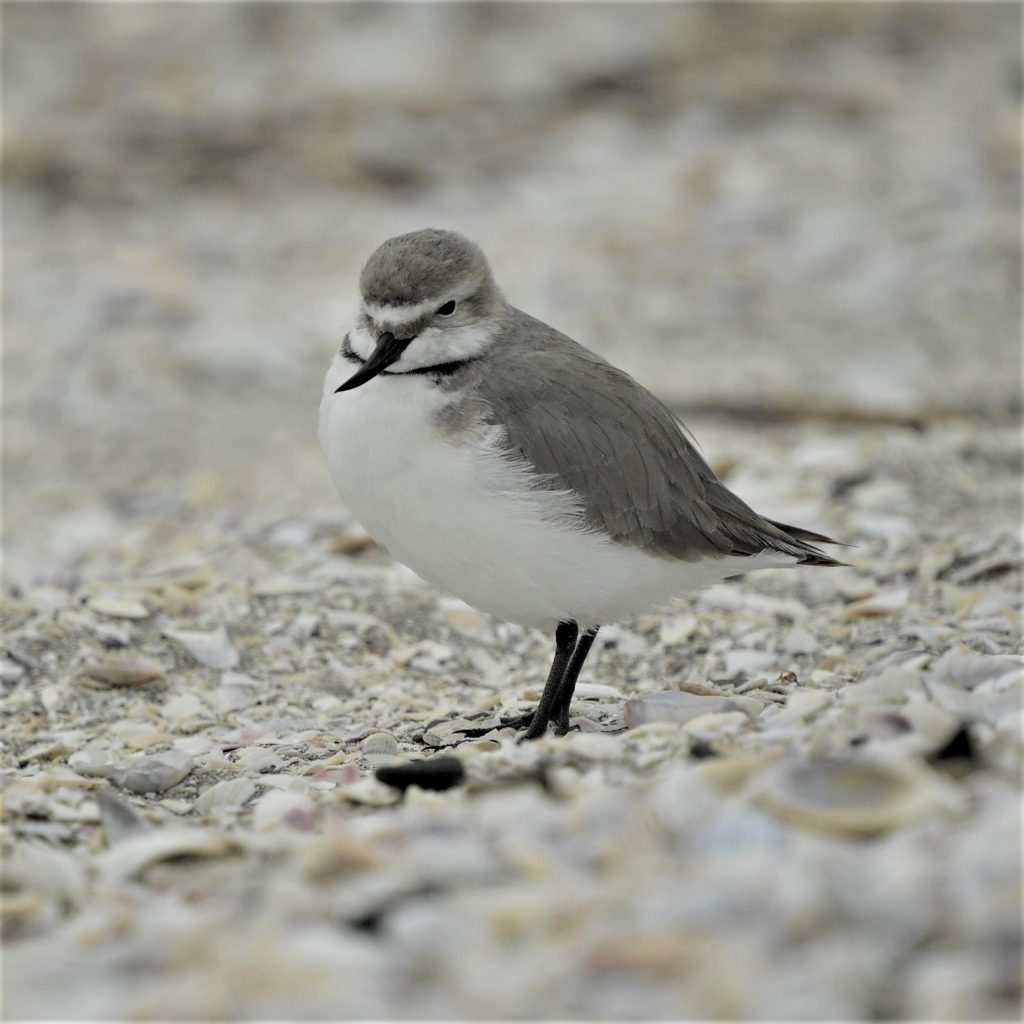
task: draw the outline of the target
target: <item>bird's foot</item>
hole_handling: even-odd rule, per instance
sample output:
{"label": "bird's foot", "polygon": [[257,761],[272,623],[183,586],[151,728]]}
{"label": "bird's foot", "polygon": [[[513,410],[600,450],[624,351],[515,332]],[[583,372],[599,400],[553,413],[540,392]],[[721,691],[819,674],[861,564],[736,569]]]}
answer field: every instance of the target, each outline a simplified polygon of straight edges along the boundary
{"label": "bird's foot", "polygon": [[530,726],[534,717],[534,711],[501,720],[497,723],[482,727],[460,730],[461,734],[469,738],[478,738],[496,730],[510,728],[518,731]]}
{"label": "bird's foot", "polygon": [[516,731],[525,730],[519,741],[537,739],[545,733],[549,724],[553,725],[555,735],[562,736],[570,730],[568,706],[546,721],[536,721],[536,712],[532,711],[504,719],[497,723],[487,726],[460,730],[461,734],[469,739],[475,739],[497,730],[510,728]]}

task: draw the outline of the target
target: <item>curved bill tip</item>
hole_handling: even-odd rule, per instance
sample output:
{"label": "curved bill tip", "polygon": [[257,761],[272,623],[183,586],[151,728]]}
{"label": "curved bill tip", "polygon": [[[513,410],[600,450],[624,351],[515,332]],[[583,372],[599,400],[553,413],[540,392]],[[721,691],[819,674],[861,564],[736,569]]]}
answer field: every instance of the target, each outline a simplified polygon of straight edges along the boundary
{"label": "curved bill tip", "polygon": [[412,339],[398,339],[390,332],[384,332],[378,339],[375,349],[356,372],[335,390],[335,394],[358,387],[384,371],[389,366],[398,360]]}

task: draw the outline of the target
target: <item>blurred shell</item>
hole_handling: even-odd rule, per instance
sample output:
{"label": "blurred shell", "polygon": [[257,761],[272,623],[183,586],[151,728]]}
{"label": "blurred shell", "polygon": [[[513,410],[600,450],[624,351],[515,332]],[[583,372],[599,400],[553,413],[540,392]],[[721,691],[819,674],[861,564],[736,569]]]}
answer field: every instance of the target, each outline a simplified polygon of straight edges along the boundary
{"label": "blurred shell", "polygon": [[305,878],[314,883],[327,882],[354,873],[377,867],[381,858],[370,845],[354,837],[348,829],[335,826],[308,846],[302,856],[302,872]]}
{"label": "blurred shell", "polygon": [[846,617],[855,618],[880,617],[890,615],[903,610],[909,603],[909,591],[903,588],[879,593],[867,598],[850,604],[846,609]]}
{"label": "blurred shell", "polygon": [[785,761],[767,770],[755,783],[753,794],[755,800],[782,819],[796,825],[834,834],[868,836],[894,828],[927,814],[955,811],[961,807],[964,796],[952,789],[933,772],[914,761],[871,762],[864,760],[820,758],[806,761]]}
{"label": "blurred shell", "polygon": [[163,678],[163,671],[160,665],[153,660],[141,657],[130,657],[94,656],[85,662],[84,673],[94,680],[116,687],[127,687],[141,685],[158,681]]}
{"label": "blurred shell", "polygon": [[148,618],[151,613],[147,607],[140,601],[110,593],[106,593],[90,599],[88,603],[89,608],[99,613],[110,617],[134,620],[140,620]]}
{"label": "blurred shell", "polygon": [[83,775],[105,778],[135,793],[163,792],[181,781],[193,768],[193,759],[181,750],[174,749],[150,755],[134,755],[121,759],[99,748],[87,748],[72,755],[68,761],[69,767]]}
{"label": "blurred shell", "polygon": [[215,631],[205,632],[171,629],[164,630],[165,636],[181,644],[197,664],[213,668],[228,669],[235,667],[239,661],[239,653],[222,625]]}
{"label": "blurred shell", "polygon": [[399,746],[397,741],[390,733],[378,732],[364,738],[360,745],[363,756],[370,765],[375,768],[395,761],[399,754]]}
{"label": "blurred shell", "polygon": [[753,673],[766,671],[776,665],[779,659],[777,655],[772,652],[746,649],[735,649],[727,652],[725,656],[725,672],[727,676],[734,676],[741,673]]}
{"label": "blurred shell", "polygon": [[941,682],[971,690],[988,680],[999,678],[1005,675],[1016,675],[1024,678],[1024,656],[1010,655],[959,654],[951,652],[934,662],[932,668],[935,679]]}
{"label": "blurred shell", "polygon": [[791,693],[784,707],[765,723],[768,728],[787,726],[808,720],[832,703],[834,697],[826,691],[810,688],[798,689]]}
{"label": "blurred shell", "polygon": [[698,629],[698,618],[693,615],[683,615],[663,619],[659,626],[659,638],[661,643],[671,645],[683,643],[696,633]]}
{"label": "blurred shell", "polygon": [[683,723],[704,715],[725,712],[741,711],[750,717],[758,715],[764,706],[763,702],[747,696],[720,696],[700,695],[682,691],[663,691],[628,700],[624,708],[626,727],[632,729],[651,722],[676,722]]}
{"label": "blurred shell", "polygon": [[86,891],[86,873],[83,864],[70,853],[54,847],[39,844],[21,846],[5,859],[4,870],[4,908],[6,917],[8,893],[18,890],[36,890],[57,901],[65,911],[77,906],[83,901]]}
{"label": "blurred shell", "polygon": [[151,826],[135,807],[125,801],[109,788],[98,788],[95,793],[95,797],[99,811],[100,819],[107,845],[112,846],[135,834],[148,830]]}
{"label": "blurred shell", "polygon": [[273,790],[260,797],[255,806],[253,817],[253,828],[257,831],[270,831],[286,825],[305,831],[308,824],[316,822],[313,813],[313,804],[307,794],[277,790]]}
{"label": "blurred shell", "polygon": [[98,856],[97,863],[101,874],[106,881],[125,881],[139,876],[153,865],[162,861],[187,857],[216,857],[234,852],[239,848],[236,840],[224,833],[206,829],[169,827],[158,831],[148,832],[128,839]]}
{"label": "blurred shell", "polygon": [[258,786],[252,781],[245,778],[236,778],[222,781],[205,790],[195,802],[194,806],[197,811],[204,813],[216,810],[239,809],[257,792]]}

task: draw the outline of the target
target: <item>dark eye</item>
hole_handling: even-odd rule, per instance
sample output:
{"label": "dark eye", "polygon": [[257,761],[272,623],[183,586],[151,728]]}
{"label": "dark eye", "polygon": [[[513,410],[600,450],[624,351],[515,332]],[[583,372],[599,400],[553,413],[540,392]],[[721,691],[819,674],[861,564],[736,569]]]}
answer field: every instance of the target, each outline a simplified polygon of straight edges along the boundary
{"label": "dark eye", "polygon": [[454,300],[450,300],[437,309],[437,314],[441,316],[451,316],[455,311],[456,307],[456,303]]}

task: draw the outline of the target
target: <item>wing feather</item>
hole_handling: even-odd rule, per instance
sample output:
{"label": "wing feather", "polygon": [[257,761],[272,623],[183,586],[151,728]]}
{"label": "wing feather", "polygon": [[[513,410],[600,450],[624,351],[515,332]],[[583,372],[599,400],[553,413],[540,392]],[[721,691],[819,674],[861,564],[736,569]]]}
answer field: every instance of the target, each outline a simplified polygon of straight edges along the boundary
{"label": "wing feather", "polygon": [[760,516],[720,482],[668,408],[632,378],[552,328],[516,310],[506,329],[479,365],[475,387],[504,431],[508,447],[532,465],[548,486],[576,492],[588,524],[617,540],[669,557],[686,560],[729,555],[752,555],[769,548],[791,554],[810,564],[837,564],[809,542],[834,543],[824,536],[774,522]]}

